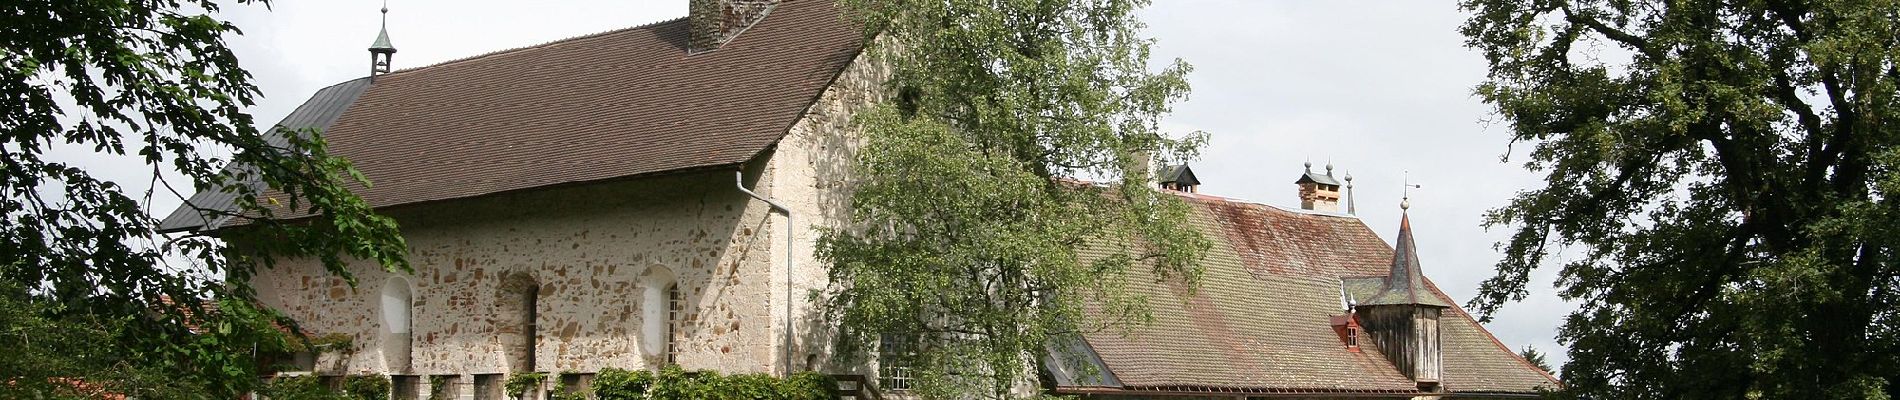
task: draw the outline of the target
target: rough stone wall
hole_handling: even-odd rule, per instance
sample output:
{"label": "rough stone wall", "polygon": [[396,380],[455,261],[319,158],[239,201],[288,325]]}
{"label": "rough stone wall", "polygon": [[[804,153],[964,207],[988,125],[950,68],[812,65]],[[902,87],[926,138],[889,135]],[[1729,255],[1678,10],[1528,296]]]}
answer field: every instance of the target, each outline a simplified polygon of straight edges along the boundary
{"label": "rough stone wall", "polygon": [[663,355],[639,347],[642,275],[655,266],[675,274],[686,300],[686,321],[679,330],[682,366],[735,372],[766,372],[771,365],[773,297],[767,296],[770,230],[765,229],[766,207],[734,190],[731,169],[516,193],[385,210],[400,223],[410,247],[414,276],[385,273],[372,263],[359,261],[349,266],[361,284],[354,288],[327,274],[315,260],[289,260],[253,280],[262,301],[287,313],[313,334],[342,333],[351,335],[358,350],[345,354],[326,354],[318,361],[318,374],[405,372],[383,360],[379,288],[393,276],[410,285],[413,292],[412,375],[505,373],[511,370],[500,334],[512,324],[501,283],[505,274],[526,274],[536,286],[534,371],[594,371],[604,367],[645,368],[664,360]]}
{"label": "rough stone wall", "polygon": [[[793,370],[823,370],[836,373],[865,373],[868,369],[861,365],[834,365],[829,358],[835,328],[822,322],[822,310],[813,295],[828,286],[826,267],[813,256],[821,228],[844,228],[852,178],[851,166],[862,143],[861,136],[852,127],[852,116],[886,97],[885,83],[891,72],[869,55],[860,55],[833,83],[807,111],[804,117],[792,127],[776,148],[767,164],[771,172],[771,196],[792,209],[796,216],[791,253],[794,262],[791,292],[796,337],[792,358]],[[773,298],[783,300],[787,297],[783,259],[773,262]],[[783,238],[771,242],[774,254],[785,254]],[[783,223],[783,218],[775,217],[773,224]],[[782,232],[782,225],[775,225],[775,233]],[[782,326],[783,316],[775,326]]]}

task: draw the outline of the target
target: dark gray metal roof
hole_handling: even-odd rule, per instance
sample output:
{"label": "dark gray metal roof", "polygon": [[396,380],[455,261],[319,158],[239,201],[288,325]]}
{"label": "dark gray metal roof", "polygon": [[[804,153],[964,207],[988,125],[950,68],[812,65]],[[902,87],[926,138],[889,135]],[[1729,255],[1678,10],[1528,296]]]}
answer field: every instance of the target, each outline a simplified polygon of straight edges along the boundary
{"label": "dark gray metal roof", "polygon": [[1311,163],[1306,163],[1306,168],[1303,174],[1295,183],[1301,183],[1312,182],[1324,185],[1340,186],[1342,184],[1333,178],[1331,174],[1332,167],[1330,163],[1326,166],[1327,172],[1323,174],[1315,173],[1311,170]]}
{"label": "dark gray metal roof", "polygon": [[1157,172],[1157,181],[1161,183],[1177,183],[1191,186],[1200,184],[1200,182],[1189,167],[1185,164],[1165,166]]}
{"label": "dark gray metal roof", "polygon": [[[326,129],[339,118],[345,109],[370,86],[369,78],[358,78],[321,89],[276,125],[267,134],[267,142],[273,146],[288,146],[288,140],[283,134],[283,130]],[[162,220],[159,227],[160,232],[173,232],[214,228],[224,222],[221,213],[235,212],[237,193],[212,189],[198,192]],[[225,171],[231,173],[243,167],[238,165],[227,165]],[[199,210],[215,210],[209,214]]]}

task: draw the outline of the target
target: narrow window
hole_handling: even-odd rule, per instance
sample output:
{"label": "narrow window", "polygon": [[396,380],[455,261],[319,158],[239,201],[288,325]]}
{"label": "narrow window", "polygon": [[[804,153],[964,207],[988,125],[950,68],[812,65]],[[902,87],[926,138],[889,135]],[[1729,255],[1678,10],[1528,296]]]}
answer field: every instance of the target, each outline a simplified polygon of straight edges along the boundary
{"label": "narrow window", "polygon": [[678,365],[678,358],[681,348],[678,343],[681,330],[679,327],[684,323],[684,299],[676,283],[667,287],[668,310],[667,321],[668,322],[666,352],[667,364]]}
{"label": "narrow window", "polygon": [[908,359],[912,354],[909,344],[893,335],[884,333],[880,338],[878,358],[878,382],[881,390],[896,393],[906,393],[912,388],[912,371],[908,364]]}
{"label": "narrow window", "polygon": [[648,268],[641,278],[643,285],[640,301],[640,339],[639,344],[643,357],[651,367],[656,368],[676,361],[673,346],[674,319],[678,313],[677,288],[673,274],[664,267],[655,266]]}
{"label": "narrow window", "polygon": [[396,373],[409,372],[412,347],[412,295],[407,281],[400,277],[390,277],[381,290],[381,304],[382,326],[381,349],[387,370]]}

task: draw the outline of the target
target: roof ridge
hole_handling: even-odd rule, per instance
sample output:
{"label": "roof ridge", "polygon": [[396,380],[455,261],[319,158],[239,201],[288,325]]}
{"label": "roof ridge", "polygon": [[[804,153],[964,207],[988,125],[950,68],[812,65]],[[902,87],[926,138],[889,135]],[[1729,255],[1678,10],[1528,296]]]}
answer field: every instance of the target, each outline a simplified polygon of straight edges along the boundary
{"label": "roof ridge", "polygon": [[406,73],[424,69],[462,63],[495,56],[523,51],[543,48],[564,43],[594,38],[643,29],[649,29],[664,24],[683,21],[689,18],[684,16],[675,18],[651,22],[644,24],[579,35],[540,43],[531,45],[492,51],[484,53],[439,62],[421,66],[399,69],[385,75],[390,75]]}
{"label": "roof ridge", "polygon": [[1199,193],[1192,193],[1167,190],[1162,191],[1167,193],[1192,200],[1219,203],[1266,207],[1281,211],[1298,214],[1341,218],[1357,220],[1364,220],[1356,215],[1285,207],[1280,205]]}

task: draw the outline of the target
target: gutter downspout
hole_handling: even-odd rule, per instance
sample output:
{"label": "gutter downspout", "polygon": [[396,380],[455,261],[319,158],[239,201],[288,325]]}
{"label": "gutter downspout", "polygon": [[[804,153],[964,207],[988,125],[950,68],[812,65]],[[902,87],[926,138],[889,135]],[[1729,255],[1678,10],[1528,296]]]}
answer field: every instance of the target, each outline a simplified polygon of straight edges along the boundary
{"label": "gutter downspout", "polygon": [[764,197],[743,186],[744,173],[742,169],[735,171],[735,187],[741,192],[755,199],[765,202],[773,209],[783,213],[786,217],[786,254],[785,265],[787,282],[785,304],[786,308],[785,315],[786,329],[783,340],[783,368],[782,377],[789,378],[792,373],[792,353],[794,330],[795,324],[793,320],[793,275],[794,259],[792,253],[794,228],[792,211],[787,207],[769,198]]}

